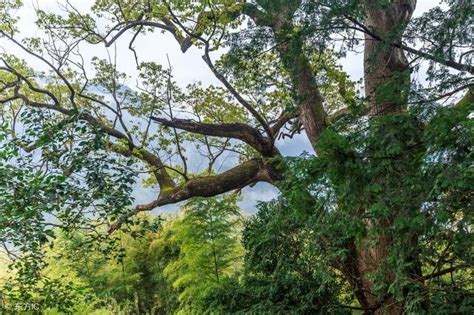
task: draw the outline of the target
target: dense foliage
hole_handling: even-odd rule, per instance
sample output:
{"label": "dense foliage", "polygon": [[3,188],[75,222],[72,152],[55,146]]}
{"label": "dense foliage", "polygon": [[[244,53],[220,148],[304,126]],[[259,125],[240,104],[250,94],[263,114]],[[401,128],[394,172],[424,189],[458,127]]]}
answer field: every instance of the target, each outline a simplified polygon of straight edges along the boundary
{"label": "dense foliage", "polygon": [[[34,7],[36,37],[24,37],[21,0],[8,0],[0,3],[0,202],[0,244],[4,261],[0,291],[0,311],[43,311],[52,313],[223,314],[300,314],[360,312],[366,314],[470,314],[474,312],[473,275],[474,97],[472,23],[474,8],[469,1],[447,0],[416,16],[416,0],[271,0],[154,1],[102,0],[83,2],[60,1],[58,8]],[[166,33],[187,56],[198,53],[218,85],[207,82],[178,82],[169,55],[163,64],[158,61],[159,33]],[[257,213],[249,218],[237,207],[239,193],[261,181],[271,184],[280,192],[275,200],[257,205]],[[343,58],[357,59],[363,45],[363,80],[354,83],[340,65]],[[179,204],[180,214],[163,219],[142,214],[170,204]],[[286,145],[299,152],[294,157],[282,154]],[[306,152],[299,151],[302,137],[307,140]],[[197,75],[194,68],[186,70],[189,76]]]}

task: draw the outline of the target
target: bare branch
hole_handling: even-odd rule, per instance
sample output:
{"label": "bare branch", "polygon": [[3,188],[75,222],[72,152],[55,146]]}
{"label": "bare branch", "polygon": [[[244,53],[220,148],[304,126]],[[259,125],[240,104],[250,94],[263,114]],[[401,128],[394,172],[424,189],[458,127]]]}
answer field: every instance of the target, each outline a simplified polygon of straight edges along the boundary
{"label": "bare branch", "polygon": [[350,16],[346,15],[345,17],[354,24],[358,26],[357,30],[362,32],[368,35],[374,39],[385,43],[393,47],[398,48],[431,61],[435,62],[460,71],[466,71],[474,75],[474,66],[457,62],[453,60],[447,60],[430,54],[420,50],[415,49],[404,44],[400,42],[395,42],[389,41],[378,34],[375,33],[362,23],[358,21],[354,18]]}
{"label": "bare branch", "polygon": [[46,64],[49,67],[59,76],[69,90],[70,96],[69,98],[71,103],[74,107],[78,107],[77,106],[75,102],[75,98],[76,92],[72,85],[60,71],[57,67],[56,67],[50,62],[40,55],[32,51],[28,48],[19,42],[11,36],[7,34],[3,31],[0,31],[0,34],[4,36],[23,50],[27,53],[35,57]]}
{"label": "bare branch", "polygon": [[421,278],[424,280],[424,281],[439,277],[452,272],[457,271],[461,269],[467,268],[471,267],[467,264],[460,264],[462,265],[457,265],[452,267],[435,272]]}
{"label": "bare branch", "polygon": [[238,139],[250,145],[264,156],[267,157],[277,154],[277,152],[272,143],[268,138],[262,136],[258,130],[246,124],[240,123],[208,124],[185,119],[175,119],[171,120],[155,117],[151,117],[151,119],[167,127],[176,128],[203,135]]}

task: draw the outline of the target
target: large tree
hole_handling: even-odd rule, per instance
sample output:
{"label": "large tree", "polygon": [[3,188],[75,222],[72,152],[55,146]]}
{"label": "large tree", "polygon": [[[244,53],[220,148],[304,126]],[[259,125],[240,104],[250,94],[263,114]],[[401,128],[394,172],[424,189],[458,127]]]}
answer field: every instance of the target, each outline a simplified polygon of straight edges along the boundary
{"label": "large tree", "polygon": [[[63,227],[88,228],[90,216],[107,225],[110,233],[122,227],[133,214],[196,197],[210,197],[260,182],[274,184],[288,199],[289,208],[302,209],[308,215],[317,215],[325,228],[315,235],[320,250],[337,252],[328,263],[353,289],[354,296],[365,313],[402,314],[410,304],[406,302],[419,291],[418,309],[429,308],[429,281],[469,266],[469,258],[458,251],[466,244],[459,235],[469,235],[469,208],[472,204],[472,175],[467,169],[472,156],[472,121],[467,117],[473,108],[472,75],[472,38],[469,32],[473,7],[468,1],[448,1],[445,8],[437,7],[413,20],[416,0],[338,1],[257,0],[253,1],[153,1],[97,0],[88,12],[81,12],[67,1],[62,2],[65,14],[59,15],[37,10],[38,26],[44,37],[20,40],[15,21],[16,0],[2,6],[0,34],[5,41],[29,55],[25,62],[4,52],[0,69],[2,114],[5,123],[2,143],[7,143],[3,165],[8,178],[2,177],[2,209],[7,215],[2,219],[2,241],[10,241],[23,226],[35,226],[36,235],[16,241],[20,244],[46,238],[44,212],[56,216]],[[221,84],[217,87],[194,84],[182,89],[173,81],[172,66],[142,61],[133,43],[144,36],[155,49],[160,49],[160,41],[152,32],[165,32],[173,36],[184,54],[195,46],[202,54],[203,62]],[[85,60],[80,52],[89,45],[111,46],[125,40],[131,50],[129,63],[136,63],[139,76],[136,88],[125,87],[126,75],[118,71],[113,58]],[[364,93],[357,94],[356,87],[336,63],[347,51],[356,51],[362,42],[364,47]],[[315,152],[296,164],[283,157],[278,148],[278,140],[304,131]],[[156,187],[157,198],[131,208],[126,196],[130,193],[131,177],[124,161],[137,172],[150,174],[146,184]],[[239,163],[221,173],[216,166],[226,152],[232,152]],[[201,152],[209,165],[192,173],[189,158]],[[44,73],[28,66],[32,59],[43,64]],[[29,162],[26,170],[15,168],[19,160]],[[33,199],[29,184],[39,193]],[[46,206],[45,200],[58,203],[54,207]],[[21,224],[10,224],[15,217]]]}

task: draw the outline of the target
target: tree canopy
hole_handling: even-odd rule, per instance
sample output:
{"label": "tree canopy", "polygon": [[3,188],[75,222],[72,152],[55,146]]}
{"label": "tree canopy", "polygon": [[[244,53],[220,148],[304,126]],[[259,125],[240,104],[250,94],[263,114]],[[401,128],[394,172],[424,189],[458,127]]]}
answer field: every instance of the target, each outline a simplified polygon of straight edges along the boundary
{"label": "tree canopy", "polygon": [[[45,307],[56,307],[57,301],[70,299],[57,294],[62,286],[73,285],[48,278],[44,271],[50,263],[47,248],[61,235],[79,235],[81,245],[138,265],[148,253],[124,253],[118,250],[122,233],[146,233],[150,223],[140,224],[140,213],[185,201],[185,218],[169,224],[179,231],[170,236],[180,253],[163,251],[159,266],[157,283],[167,283],[159,290],[154,284],[138,282],[136,273],[114,288],[116,296],[126,287],[152,285],[153,290],[180,291],[164,304],[167,312],[268,313],[313,313],[357,311],[367,314],[473,313],[474,299],[472,292],[472,241],[474,109],[472,19],[474,7],[469,1],[447,0],[420,15],[416,15],[417,0],[319,0],[157,1],[97,0],[85,9],[69,1],[58,1],[57,11],[34,7],[37,36],[24,38],[17,13],[23,1],[9,0],[0,4],[0,36],[2,48],[0,67],[0,239],[15,275],[0,293],[13,301],[41,300]],[[169,36],[186,56],[197,51],[217,84],[191,82],[185,87],[175,81],[172,61],[163,64],[143,57],[135,42],[145,38],[152,53],[160,50],[162,36]],[[278,199],[258,206],[259,212],[244,223],[243,231],[237,228],[239,217],[234,194],[261,181],[271,184],[280,192]],[[314,151],[292,158],[281,153],[281,139],[294,143],[297,133],[305,136]],[[363,54],[363,80],[355,83],[340,65],[342,59]],[[133,189],[138,186],[150,189],[156,197],[144,203],[135,201]],[[112,51],[121,42],[130,50],[127,61],[117,60]],[[130,82],[130,74],[119,71],[121,61],[137,72],[136,82]],[[107,48],[108,58],[88,55],[91,47]],[[91,253],[94,269],[101,270],[107,262]],[[92,279],[90,287],[97,291],[101,279]],[[150,301],[137,307],[151,309]]]}

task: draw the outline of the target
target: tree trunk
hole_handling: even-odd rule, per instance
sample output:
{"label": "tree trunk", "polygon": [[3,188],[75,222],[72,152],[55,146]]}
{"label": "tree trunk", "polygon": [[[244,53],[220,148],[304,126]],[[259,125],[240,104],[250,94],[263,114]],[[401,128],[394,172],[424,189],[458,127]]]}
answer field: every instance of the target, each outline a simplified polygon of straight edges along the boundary
{"label": "tree trunk", "polygon": [[[311,144],[317,153],[316,143],[321,133],[327,126],[327,114],[323,105],[323,99],[318,86],[310,63],[304,52],[304,44],[301,32],[295,32],[292,17],[296,8],[300,5],[296,5],[287,12],[283,9],[277,12],[272,12],[271,17],[272,22],[270,26],[274,33],[278,43],[277,47],[282,63],[292,82],[293,89],[296,96],[296,101],[299,119]],[[299,1],[295,1],[294,4],[299,3]]]}
{"label": "tree trunk", "polygon": [[290,41],[279,45],[279,50],[283,60],[283,65],[290,75],[297,98],[299,113],[299,119],[305,130],[307,136],[317,153],[316,144],[320,134],[326,126],[327,120],[327,115],[323,106],[323,100],[318,87],[310,64],[303,52],[302,42],[299,38],[295,38]]}
{"label": "tree trunk", "polygon": [[[361,276],[361,283],[362,289],[365,299],[366,307],[371,311],[368,313],[379,314],[403,314],[404,310],[404,303],[401,301],[397,301],[391,296],[381,299],[374,293],[374,284],[369,279],[369,275],[381,268],[383,268],[384,276],[384,281],[388,284],[394,280],[394,276],[386,262],[386,260],[390,252],[392,241],[390,234],[381,234],[374,245],[369,245],[363,242],[357,253],[357,258],[356,262],[357,268]],[[375,223],[380,224],[380,222]]]}
{"label": "tree trunk", "polygon": [[[410,86],[410,75],[407,61],[403,51],[387,44],[387,42],[400,42],[404,30],[411,17],[416,5],[416,0],[392,0],[389,5],[379,5],[376,1],[364,0],[366,15],[365,25],[371,32],[384,40],[384,42],[376,40],[369,34],[365,34],[364,67],[365,90],[370,106],[369,113],[372,119],[405,110]],[[393,240],[388,230],[395,220],[398,210],[393,208],[391,217],[383,219],[366,220],[366,229],[371,231],[375,226],[387,232],[381,232],[374,242],[369,244],[368,240],[363,240],[356,251],[355,263],[357,271],[360,276],[360,284],[363,294],[359,294],[358,298],[369,314],[403,314],[405,306],[403,301],[396,301],[394,297],[385,292],[385,298],[378,297],[374,290],[374,285],[369,278],[372,273],[382,268],[384,284],[388,285],[394,280],[395,276],[387,262],[393,244]],[[384,181],[383,177],[373,181]]]}
{"label": "tree trunk", "polygon": [[392,0],[390,5],[377,4],[381,1],[364,0],[364,4],[366,11],[366,15],[365,26],[376,36],[383,39],[384,41],[376,40],[369,34],[365,34],[364,67],[365,91],[370,103],[370,116],[386,115],[390,113],[402,111],[406,106],[409,87],[409,70],[407,61],[403,51],[386,43],[400,43],[405,28],[411,17],[416,5],[416,0]]}
{"label": "tree trunk", "polygon": [[[386,43],[400,43],[405,28],[415,8],[416,0],[393,0],[388,4],[379,4],[383,1],[362,0],[366,13],[365,25],[371,33],[365,35],[364,67],[365,90],[369,103],[369,113],[372,119],[405,110],[410,86],[410,76],[408,64],[403,51]],[[283,64],[292,81],[299,112],[299,118],[313,147],[317,151],[316,143],[322,130],[326,127],[326,113],[323,106],[323,101],[309,62],[303,51],[303,41],[299,33],[295,32],[291,20],[293,11],[286,11],[279,5],[279,11],[262,12],[253,5],[247,4],[246,12],[258,25],[272,28],[278,43],[277,48]],[[394,274],[387,265],[387,258],[393,245],[393,239],[387,231],[379,235],[373,244],[367,239],[358,244],[353,243],[348,246],[348,254],[345,261],[339,262],[342,271],[354,289],[355,296],[368,314],[403,314],[405,305],[402,301],[397,301],[387,293],[383,299],[375,294],[374,285],[370,280],[370,275],[381,267],[385,267],[384,284],[390,284],[394,279]],[[396,217],[397,209],[392,209],[393,217],[382,220],[367,220],[366,225],[367,230],[380,227],[388,229]],[[374,181],[384,181],[383,177]],[[369,34],[376,34],[376,39]]]}

